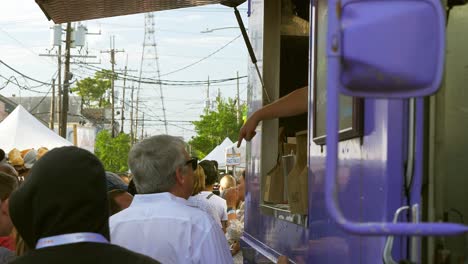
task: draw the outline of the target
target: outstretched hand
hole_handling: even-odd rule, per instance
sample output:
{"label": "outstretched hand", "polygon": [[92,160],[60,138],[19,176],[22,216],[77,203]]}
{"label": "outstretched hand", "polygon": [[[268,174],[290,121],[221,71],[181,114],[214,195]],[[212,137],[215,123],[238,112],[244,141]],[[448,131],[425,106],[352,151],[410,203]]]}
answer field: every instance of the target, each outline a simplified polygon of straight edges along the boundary
{"label": "outstretched hand", "polygon": [[259,121],[255,116],[255,114],[248,118],[247,120],[240,130],[238,140],[237,147],[239,148],[241,145],[243,139],[247,140],[245,141],[250,141],[256,134],[255,130],[259,122]]}

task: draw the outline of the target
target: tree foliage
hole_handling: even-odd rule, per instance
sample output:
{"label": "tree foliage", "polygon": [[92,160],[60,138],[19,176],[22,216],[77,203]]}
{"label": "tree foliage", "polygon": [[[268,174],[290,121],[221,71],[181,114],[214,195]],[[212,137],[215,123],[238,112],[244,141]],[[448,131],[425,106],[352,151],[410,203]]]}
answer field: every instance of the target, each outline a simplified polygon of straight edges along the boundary
{"label": "tree foliage", "polygon": [[[193,137],[189,142],[193,149],[193,150],[198,157],[202,158],[210,152],[228,136],[233,142],[237,140],[238,134],[242,124],[237,121],[237,108],[236,101],[230,98],[225,100],[220,97],[216,99],[216,110],[210,110],[206,109],[204,114],[200,116],[200,120],[193,122],[197,136]],[[243,112],[246,108],[244,104],[241,108]]]}
{"label": "tree foliage", "polygon": [[130,150],[131,144],[131,139],[129,135],[124,133],[120,133],[119,135],[113,138],[108,130],[103,130],[98,133],[96,140],[95,147],[95,152],[96,156],[100,159],[104,166],[107,171],[116,172],[123,172],[128,170],[128,154]]}
{"label": "tree foliage", "polygon": [[107,93],[111,88],[111,83],[112,73],[107,70],[101,70],[103,71],[96,72],[94,77],[89,77],[81,80],[77,82],[76,86],[71,89],[72,92],[76,92],[82,99],[84,107],[88,108],[105,107],[110,105],[110,101],[105,98]]}

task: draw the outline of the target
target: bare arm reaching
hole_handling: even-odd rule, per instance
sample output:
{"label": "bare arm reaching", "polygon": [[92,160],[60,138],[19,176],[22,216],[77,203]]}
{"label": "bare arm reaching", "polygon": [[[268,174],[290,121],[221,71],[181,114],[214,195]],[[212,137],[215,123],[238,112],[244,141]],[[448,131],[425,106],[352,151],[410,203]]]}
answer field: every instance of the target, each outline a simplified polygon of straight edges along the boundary
{"label": "bare arm reaching", "polygon": [[308,102],[308,87],[306,86],[293,91],[287,95],[270,104],[263,107],[255,112],[248,118],[246,122],[241,129],[239,135],[237,148],[241,145],[243,139],[250,141],[256,134],[255,130],[257,126],[260,121],[282,117],[286,117],[298,115],[307,112]]}

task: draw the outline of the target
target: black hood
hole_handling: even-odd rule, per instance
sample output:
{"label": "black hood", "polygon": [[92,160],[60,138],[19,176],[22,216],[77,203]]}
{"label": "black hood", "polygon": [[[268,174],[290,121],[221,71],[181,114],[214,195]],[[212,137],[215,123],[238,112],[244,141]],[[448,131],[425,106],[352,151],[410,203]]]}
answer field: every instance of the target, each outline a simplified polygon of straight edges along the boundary
{"label": "black hood", "polygon": [[102,164],[91,152],[75,147],[64,147],[51,150],[35,163],[28,178],[17,191],[12,194],[9,204],[10,215],[14,225],[29,247],[33,249],[40,238],[63,234],[82,232],[93,232],[102,234],[109,239],[109,233],[108,220],[109,216],[106,186],[105,172]]}

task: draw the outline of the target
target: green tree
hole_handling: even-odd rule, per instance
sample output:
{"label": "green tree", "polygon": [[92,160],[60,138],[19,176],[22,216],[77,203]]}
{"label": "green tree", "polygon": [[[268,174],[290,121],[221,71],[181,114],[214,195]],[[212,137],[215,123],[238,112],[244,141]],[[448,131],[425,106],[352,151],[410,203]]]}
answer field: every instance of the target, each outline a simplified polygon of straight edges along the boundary
{"label": "green tree", "polygon": [[[205,109],[205,113],[200,116],[200,120],[193,122],[197,136],[193,137],[189,142],[198,158],[203,158],[227,137],[229,137],[232,141],[236,141],[242,124],[237,122],[237,108],[236,101],[230,98],[226,100],[219,97],[216,100],[216,110],[211,110]],[[247,109],[244,104],[241,109]]]}
{"label": "green tree", "polygon": [[76,86],[71,89],[72,92],[75,92],[82,98],[83,106],[87,108],[105,107],[111,104],[108,98],[107,100],[105,97],[106,92],[110,90],[111,84],[112,73],[107,70],[103,70],[99,72],[96,72],[94,77],[89,77],[81,80],[77,82]]}
{"label": "green tree", "polygon": [[96,156],[100,159],[104,166],[107,171],[116,172],[123,172],[128,170],[128,154],[130,150],[131,144],[131,139],[129,135],[124,133],[121,133],[113,139],[110,132],[106,130],[101,130],[97,135],[95,146],[95,152]]}

